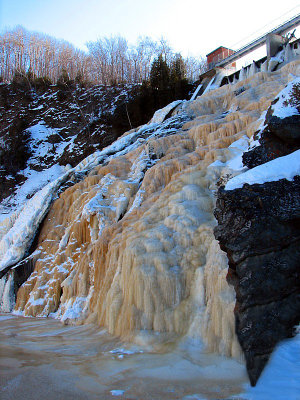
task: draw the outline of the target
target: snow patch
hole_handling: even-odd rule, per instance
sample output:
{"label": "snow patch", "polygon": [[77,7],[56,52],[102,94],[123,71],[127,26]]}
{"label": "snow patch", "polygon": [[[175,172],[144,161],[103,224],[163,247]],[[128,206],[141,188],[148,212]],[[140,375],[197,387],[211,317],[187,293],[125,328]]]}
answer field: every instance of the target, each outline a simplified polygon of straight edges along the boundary
{"label": "snow patch", "polygon": [[293,91],[296,85],[300,85],[300,77],[298,77],[292,81],[280,92],[278,96],[277,95],[278,100],[271,108],[273,111],[273,116],[275,116],[282,119],[295,115],[299,115],[300,100],[298,100],[298,104],[294,106],[294,102],[292,101],[292,97]]}
{"label": "snow patch", "polygon": [[274,351],[259,380],[255,387],[246,386],[245,392],[234,398],[237,400],[241,397],[250,400],[264,400],[268,399],[277,400],[299,400],[300,388],[300,332],[294,338],[286,340],[280,343]]}
{"label": "snow patch", "polygon": [[277,181],[281,179],[286,179],[291,181],[296,175],[300,175],[300,150],[298,150],[286,156],[277,158],[266,163],[258,166],[230,179],[225,186],[225,190],[233,190],[238,188],[242,188],[245,183],[250,185],[257,184],[262,184],[268,182]]}
{"label": "snow patch", "polygon": [[109,392],[113,395],[111,396],[120,396],[124,394],[125,390],[112,390]]}
{"label": "snow patch", "polygon": [[69,173],[65,173],[64,175],[47,185],[30,199],[17,214],[13,215],[6,224],[6,234],[4,234],[0,242],[0,271],[20,261],[25,255],[27,250],[30,246],[40,223],[48,210],[55,194],[60,185],[67,179]]}

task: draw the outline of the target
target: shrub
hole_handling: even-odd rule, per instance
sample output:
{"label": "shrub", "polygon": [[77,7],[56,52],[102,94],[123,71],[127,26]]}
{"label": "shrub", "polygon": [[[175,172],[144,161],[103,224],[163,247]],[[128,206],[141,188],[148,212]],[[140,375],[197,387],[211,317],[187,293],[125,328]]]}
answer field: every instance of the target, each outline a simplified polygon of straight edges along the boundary
{"label": "shrub", "polygon": [[28,127],[28,121],[22,115],[19,119],[15,119],[9,128],[9,133],[8,137],[5,141],[5,151],[2,152],[0,156],[0,164],[4,166],[6,174],[15,174],[20,170],[25,168],[27,161],[29,157],[29,149],[28,145],[29,135],[26,130]]}
{"label": "shrub", "polygon": [[299,113],[300,113],[300,83],[297,83],[293,85],[292,90],[288,99],[283,102],[283,104],[285,107],[290,106],[292,106],[296,108]]}
{"label": "shrub", "polygon": [[24,89],[22,90],[30,89],[30,81],[25,71],[15,71],[15,73],[12,80],[12,87],[15,89]]}
{"label": "shrub", "polygon": [[36,89],[46,89],[53,84],[50,78],[46,76],[43,77],[39,77],[34,79],[33,83]]}

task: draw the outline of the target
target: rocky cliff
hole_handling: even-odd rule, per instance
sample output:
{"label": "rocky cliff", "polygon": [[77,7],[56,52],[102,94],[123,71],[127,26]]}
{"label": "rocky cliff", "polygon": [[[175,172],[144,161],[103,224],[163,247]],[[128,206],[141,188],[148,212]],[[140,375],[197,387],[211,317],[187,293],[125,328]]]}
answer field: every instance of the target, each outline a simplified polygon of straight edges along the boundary
{"label": "rocky cliff", "polygon": [[[45,84],[37,87],[14,83],[6,84],[1,83],[0,88],[0,167],[1,171],[0,180],[0,201],[14,194],[16,188],[21,186],[33,175],[32,171],[39,172],[55,168],[53,166],[70,164],[74,166],[97,149],[101,149],[116,140],[130,125],[126,113],[125,106],[134,102],[139,88],[135,85],[121,85],[113,87],[107,87],[103,85],[88,87],[72,84],[49,85]],[[28,198],[34,194],[34,188],[32,192],[27,193]],[[140,124],[147,121],[147,116],[144,121],[139,121]]]}
{"label": "rocky cliff", "polygon": [[[245,184],[240,188],[232,190],[219,189],[215,213],[219,225],[215,229],[215,236],[219,240],[221,248],[226,251],[229,261],[228,282],[235,286],[236,296],[235,314],[237,335],[245,356],[251,384],[255,384],[278,341],[293,336],[294,327],[300,322],[300,271],[299,267],[300,253],[300,179],[298,175],[291,180],[283,179],[277,180],[276,174],[271,181],[258,184]],[[300,107],[299,84],[297,79],[277,97],[267,112],[263,129],[257,133],[260,144],[243,155],[244,164],[251,169],[270,161],[299,150],[300,144]],[[267,163],[268,168],[272,169],[272,163]],[[280,108],[276,107],[280,103]]]}

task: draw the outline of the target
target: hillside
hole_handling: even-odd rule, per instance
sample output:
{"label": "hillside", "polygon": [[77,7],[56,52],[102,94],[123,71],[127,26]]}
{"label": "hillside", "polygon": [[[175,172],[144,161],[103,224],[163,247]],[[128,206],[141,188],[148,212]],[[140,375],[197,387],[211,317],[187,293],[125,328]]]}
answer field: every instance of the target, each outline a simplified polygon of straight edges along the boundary
{"label": "hillside", "polygon": [[[21,82],[9,85],[5,84],[0,85],[0,111],[2,116],[0,124],[0,133],[1,197],[1,201],[14,193],[16,183],[21,186],[26,180],[32,181],[37,180],[42,181],[40,187],[48,180],[57,176],[63,171],[57,166],[75,165],[97,149],[101,149],[114,141],[129,125],[128,120],[124,122],[124,116],[116,115],[120,108],[125,112],[125,104],[133,100],[137,94],[137,86],[132,85],[111,87],[106,87],[102,85],[87,88],[76,85],[43,85],[37,88],[31,87]],[[31,187],[23,194],[30,197],[37,189],[35,181]],[[31,186],[29,181],[26,185]],[[18,204],[21,199],[17,199]]]}
{"label": "hillside", "polygon": [[[79,130],[74,138],[65,135],[80,113],[74,102],[64,109],[52,129],[65,140],[52,144],[50,134],[40,142],[43,124],[34,117],[36,111],[44,107],[41,97],[35,104],[28,131],[32,141],[32,150],[27,162],[37,165],[48,155],[51,163],[72,164],[49,178],[50,182],[1,224],[1,270],[7,272],[1,280],[2,310],[26,316],[52,317],[71,324],[94,323],[107,329],[109,333],[134,341],[175,340],[183,336],[201,339],[208,350],[241,360],[245,356],[251,381],[255,384],[271,352],[278,341],[293,334],[293,326],[300,320],[296,305],[287,317],[286,311],[295,300],[298,290],[295,283],[297,260],[293,265],[285,253],[293,254],[299,239],[299,198],[297,194],[299,169],[299,96],[294,94],[299,90],[300,61],[293,61],[272,72],[259,72],[236,83],[212,90],[192,101],[177,101],[155,113],[149,123],[126,132],[106,148],[98,148],[102,126],[100,121],[89,147],[99,149],[81,161],[85,144]],[[276,249],[276,264],[289,264],[284,274],[293,276],[287,287],[276,286],[283,278],[281,274],[264,283],[267,276],[258,271],[258,281],[270,288],[269,299],[263,301],[265,289],[244,285],[248,278],[265,263],[261,254],[269,253],[271,258]],[[263,315],[268,315],[267,305],[274,297],[278,303],[271,308],[266,340],[273,339],[264,354],[255,340],[266,329],[260,326],[261,311],[252,314],[249,305],[264,305]],[[262,173],[254,168],[278,160],[284,163],[284,156],[293,157],[287,161],[294,169],[285,168],[278,182],[278,167],[266,166],[274,172],[268,179],[255,180]],[[254,216],[261,224],[258,237],[256,230],[252,231]],[[264,210],[272,203],[272,210],[256,214],[261,201]],[[280,217],[286,222],[284,234],[274,233],[281,229]],[[276,210],[285,210],[288,205],[290,212],[279,216]],[[11,122],[12,115],[7,114],[7,127]],[[112,108],[115,101],[112,96],[108,109]],[[285,204],[281,193],[288,193]],[[46,110],[42,119],[48,124]],[[95,98],[101,89],[93,89]],[[279,334],[275,323],[279,318]],[[274,125],[283,135],[277,135]],[[257,255],[253,271],[251,264]],[[260,329],[250,330],[258,324]],[[285,87],[290,84],[287,95]]]}

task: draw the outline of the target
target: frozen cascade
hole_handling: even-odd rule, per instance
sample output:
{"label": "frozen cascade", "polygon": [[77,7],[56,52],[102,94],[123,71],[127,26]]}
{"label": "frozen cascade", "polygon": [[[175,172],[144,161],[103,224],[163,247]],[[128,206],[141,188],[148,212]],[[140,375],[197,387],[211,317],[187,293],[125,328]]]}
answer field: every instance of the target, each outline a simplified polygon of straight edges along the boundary
{"label": "frozen cascade", "polygon": [[204,94],[208,93],[211,91],[220,87],[222,80],[226,75],[225,71],[220,70],[214,77],[213,77],[205,89],[203,93]]}
{"label": "frozen cascade", "polygon": [[194,101],[196,98],[203,85],[201,84],[199,84],[196,89],[191,98],[190,101]]}
{"label": "frozen cascade", "polygon": [[[66,182],[73,174],[82,177],[98,165],[123,155],[137,147],[147,138],[166,135],[174,132],[188,119],[187,115],[184,113],[178,116],[172,117],[163,123],[151,122],[128,134],[122,137],[112,144],[101,151],[98,151],[87,157],[74,168],[70,168],[60,177],[49,183],[40,190],[20,208],[0,223],[0,275],[1,277],[13,266],[19,262],[25,257],[40,224],[47,212],[60,186]],[[166,107],[156,112],[163,121],[168,113],[182,102],[181,101],[172,103],[172,107]],[[119,215],[121,215],[120,205],[118,205]]]}
{"label": "frozen cascade", "polygon": [[[254,61],[250,64],[242,68],[233,75],[233,84],[240,82],[252,77],[255,74],[259,72],[271,72],[275,70],[280,64],[280,68],[281,67],[291,62],[299,59],[300,52],[299,45],[296,49],[288,43],[284,48],[284,49],[280,51],[272,58],[268,59],[264,62],[258,67]],[[219,88],[222,82],[223,78],[230,74],[224,69],[217,69],[216,75],[213,76],[206,87],[203,93],[204,94],[208,93],[212,90]],[[192,96],[190,101],[195,100],[202,86],[201,83]]]}
{"label": "frozen cascade", "polygon": [[14,285],[13,275],[11,274],[7,274],[7,275],[0,279],[0,312],[11,312],[13,309],[15,304]]}
{"label": "frozen cascade", "polygon": [[[39,235],[37,246],[40,254],[35,263],[34,271],[18,292],[15,311],[27,316],[53,316],[67,323],[96,323],[107,328],[110,333],[138,341],[187,336],[201,339],[209,350],[239,358],[241,354],[235,335],[233,310],[235,301],[233,289],[226,283],[227,259],[214,238],[213,230],[216,223],[213,212],[218,181],[241,172],[241,154],[247,141],[260,126],[262,113],[266,111],[274,98],[291,78],[291,74],[299,73],[300,62],[293,62],[274,72],[259,73],[249,77],[245,81],[219,88],[191,101],[178,104],[174,116],[165,120],[170,110],[163,111],[160,116],[163,122],[152,122],[124,135],[109,147],[89,157],[68,173],[86,174],[85,178],[65,191],[53,202]],[[234,94],[243,86],[247,88],[238,96]]]}
{"label": "frozen cascade", "polygon": [[171,103],[163,108],[156,111],[153,116],[150,122],[151,123],[162,123],[166,118],[168,114],[169,114],[182,103],[182,100],[176,100]]}

